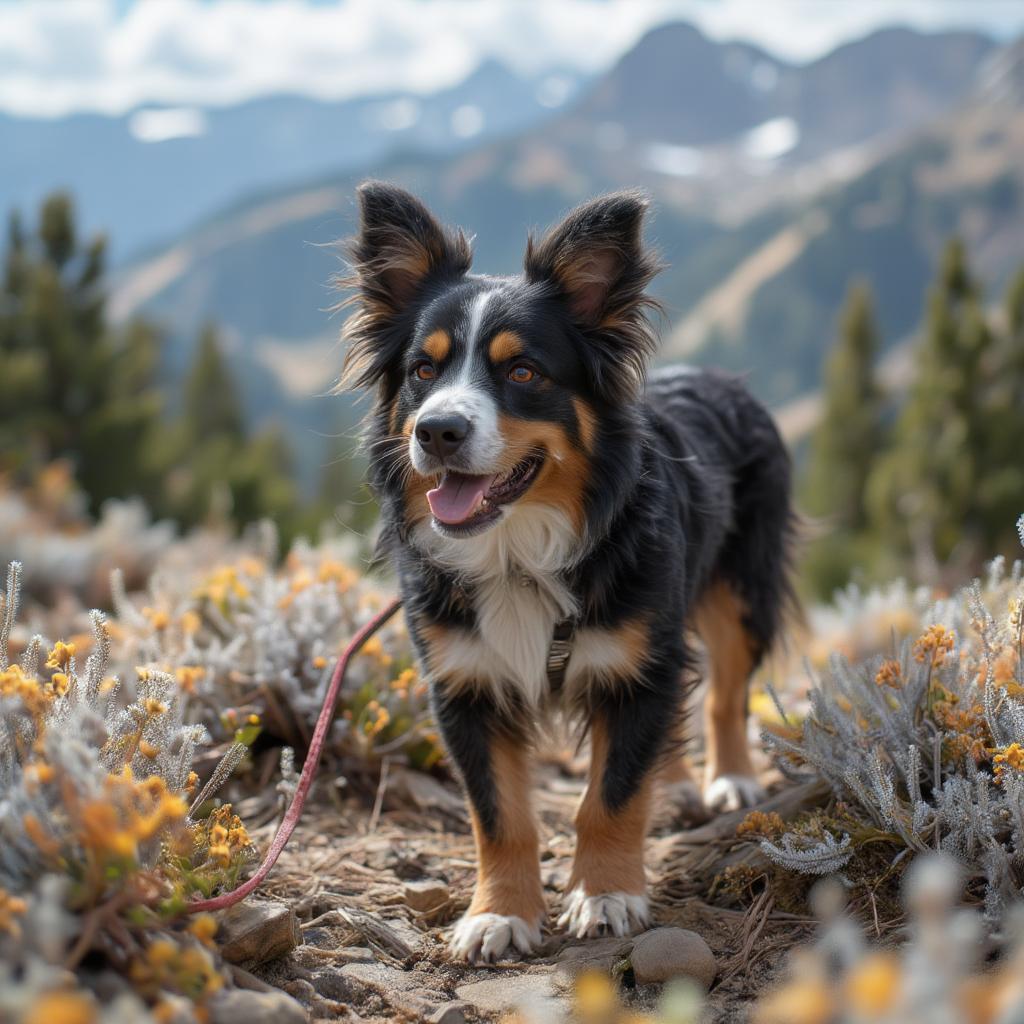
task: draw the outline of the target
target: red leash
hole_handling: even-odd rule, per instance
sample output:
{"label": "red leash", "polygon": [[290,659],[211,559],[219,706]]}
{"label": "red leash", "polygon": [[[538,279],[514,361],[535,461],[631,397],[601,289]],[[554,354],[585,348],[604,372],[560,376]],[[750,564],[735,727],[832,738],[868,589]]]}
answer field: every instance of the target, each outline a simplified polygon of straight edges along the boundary
{"label": "red leash", "polygon": [[401,600],[396,598],[364,625],[356,634],[342,653],[334,670],[313,734],[294,795],[267,853],[255,873],[245,882],[233,890],[209,899],[193,901],[186,906],[186,913],[218,911],[232,906],[254,891],[264,880],[274,866],[299,821],[305,800],[316,774],[324,742],[332,721],[339,692],[350,661],[373,635],[395,614],[401,605]]}

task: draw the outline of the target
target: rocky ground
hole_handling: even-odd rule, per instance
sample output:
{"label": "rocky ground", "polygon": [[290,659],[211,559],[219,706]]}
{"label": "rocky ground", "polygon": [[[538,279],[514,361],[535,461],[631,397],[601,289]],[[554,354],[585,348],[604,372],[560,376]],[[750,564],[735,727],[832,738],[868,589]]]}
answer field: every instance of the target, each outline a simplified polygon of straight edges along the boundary
{"label": "rocky ground", "polygon": [[[305,1020],[299,1005],[279,1001],[266,986],[288,993],[313,1020],[461,1022],[497,1020],[505,1011],[526,1006],[531,1021],[564,1021],[575,976],[587,966],[619,973],[626,1005],[653,1008],[664,976],[687,974],[708,991],[705,1021],[741,1021],[744,1007],[778,971],[787,948],[810,933],[811,921],[775,911],[767,898],[750,906],[716,905],[710,894],[713,878],[735,858],[735,828],[746,812],[722,815],[702,824],[686,819],[677,802],[665,800],[647,848],[655,925],[642,937],[580,941],[552,931],[535,958],[478,968],[450,962],[446,949],[448,929],[469,903],[474,875],[473,842],[458,789],[431,777],[391,766],[369,787],[325,772],[316,785],[313,801],[260,898],[234,910],[221,931],[240,986],[262,990],[268,1021]],[[573,848],[572,815],[583,786],[580,762],[554,759],[543,766],[536,797],[542,832],[543,877],[554,921],[567,880]],[[814,794],[777,786],[763,807],[785,813],[814,798]],[[256,835],[267,842],[275,825],[269,821]],[[257,1016],[245,1009],[246,1024],[258,1024]]]}

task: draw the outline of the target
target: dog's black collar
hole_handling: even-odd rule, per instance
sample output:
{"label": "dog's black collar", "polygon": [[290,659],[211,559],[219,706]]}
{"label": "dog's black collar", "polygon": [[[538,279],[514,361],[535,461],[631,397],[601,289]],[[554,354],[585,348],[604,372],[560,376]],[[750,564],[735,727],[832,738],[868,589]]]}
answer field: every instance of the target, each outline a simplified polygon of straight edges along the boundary
{"label": "dog's black collar", "polygon": [[575,629],[575,619],[567,618],[555,624],[547,658],[547,674],[550,690],[553,695],[559,693],[564,683],[568,665],[572,651],[572,645]]}

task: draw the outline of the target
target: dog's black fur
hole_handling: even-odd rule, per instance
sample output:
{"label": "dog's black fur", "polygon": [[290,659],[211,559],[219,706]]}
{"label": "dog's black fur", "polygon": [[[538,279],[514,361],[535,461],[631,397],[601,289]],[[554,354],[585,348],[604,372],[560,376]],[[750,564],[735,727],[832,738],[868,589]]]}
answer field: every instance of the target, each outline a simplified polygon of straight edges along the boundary
{"label": "dog's black fur", "polygon": [[[577,603],[576,630],[615,630],[627,623],[643,623],[643,654],[612,684],[581,685],[565,697],[585,723],[601,722],[608,740],[600,797],[611,817],[625,809],[655,767],[675,749],[687,686],[696,668],[683,630],[711,586],[723,585],[736,597],[753,666],[776,640],[790,592],[788,565],[793,530],[789,457],[769,415],[738,381],[723,374],[676,368],[645,375],[656,341],[645,289],[659,266],[640,238],[646,200],[632,191],[603,197],[579,208],[540,242],[529,240],[522,277],[497,279],[469,274],[470,248],[463,234],[443,229],[414,197],[389,185],[370,183],[360,188],[361,231],[350,249],[358,311],[349,321],[345,380],[374,390],[375,402],[368,420],[371,483],[383,510],[382,548],[397,567],[407,620],[432,688],[433,708],[447,747],[466,787],[484,841],[502,841],[502,778],[493,770],[492,745],[500,735],[526,745],[551,702],[534,707],[513,687],[499,700],[492,687],[455,686],[433,670],[438,636],[474,635],[478,628],[477,583],[418,541],[430,515],[409,460],[410,433],[422,404],[449,380],[447,366],[473,356],[463,349],[508,331],[523,347],[518,360],[537,372],[536,386],[510,383],[507,366],[485,361],[477,384],[503,416],[541,437],[562,437],[576,467],[564,483],[569,518],[578,510],[575,545],[557,575]],[[445,359],[429,366],[433,379],[419,380],[425,340],[438,331],[450,342]],[[475,338],[466,336],[467,309],[485,310]],[[565,468],[537,443],[552,481]]]}

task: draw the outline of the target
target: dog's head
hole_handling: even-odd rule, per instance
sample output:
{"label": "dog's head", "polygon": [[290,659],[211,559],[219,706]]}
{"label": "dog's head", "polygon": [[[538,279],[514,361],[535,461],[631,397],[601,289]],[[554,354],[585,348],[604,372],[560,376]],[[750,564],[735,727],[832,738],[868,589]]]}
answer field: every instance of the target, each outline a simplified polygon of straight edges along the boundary
{"label": "dog's head", "polygon": [[350,247],[356,312],[349,318],[343,384],[376,389],[370,432],[371,478],[384,496],[399,498],[403,520],[410,525],[430,518],[435,531],[450,538],[474,537],[524,509],[543,505],[560,510],[581,534],[588,524],[588,497],[611,480],[624,417],[635,407],[655,341],[648,314],[653,304],[644,289],[659,267],[640,237],[647,200],[634,191],[607,195],[579,207],[541,239],[527,241],[523,275],[511,279],[470,275],[471,249],[464,233],[443,228],[417,199],[399,188],[373,181],[359,188],[361,225]]}

